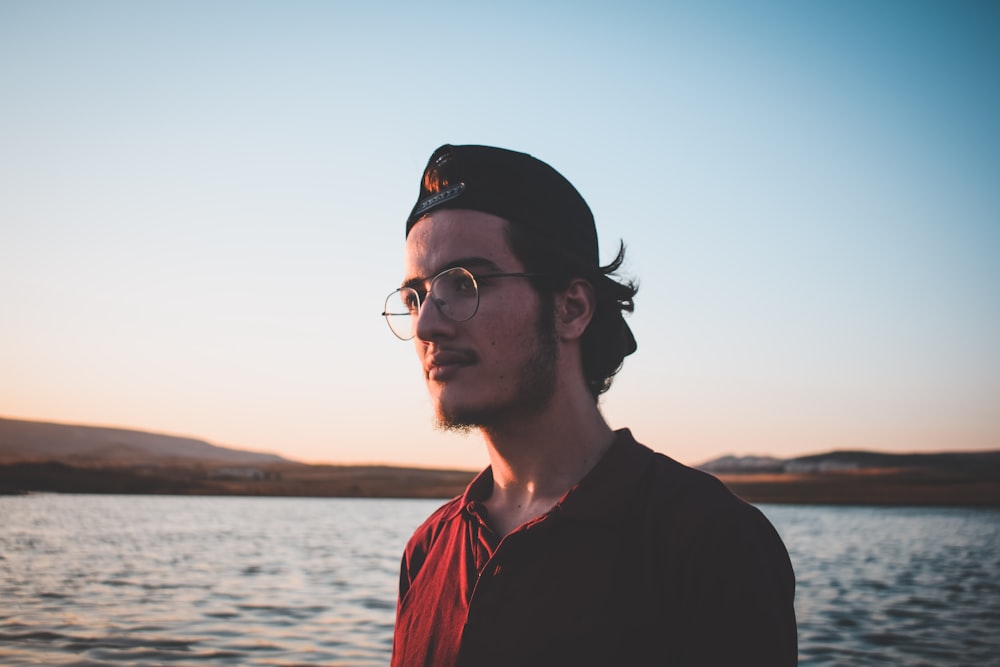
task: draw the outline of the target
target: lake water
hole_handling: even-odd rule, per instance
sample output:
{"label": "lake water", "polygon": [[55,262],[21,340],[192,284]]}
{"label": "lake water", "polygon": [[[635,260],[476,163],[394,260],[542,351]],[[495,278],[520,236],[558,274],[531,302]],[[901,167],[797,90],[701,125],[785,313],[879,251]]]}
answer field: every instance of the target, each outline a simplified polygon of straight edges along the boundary
{"label": "lake water", "polygon": [[[41,494],[0,498],[0,664],[71,666],[174,665],[178,667],[211,664],[248,666],[387,665],[390,653],[399,558],[407,536],[441,501],[407,500],[73,495]],[[796,572],[801,665],[968,665],[1000,667],[1000,510],[976,509],[878,508],[762,505],[787,544]]]}

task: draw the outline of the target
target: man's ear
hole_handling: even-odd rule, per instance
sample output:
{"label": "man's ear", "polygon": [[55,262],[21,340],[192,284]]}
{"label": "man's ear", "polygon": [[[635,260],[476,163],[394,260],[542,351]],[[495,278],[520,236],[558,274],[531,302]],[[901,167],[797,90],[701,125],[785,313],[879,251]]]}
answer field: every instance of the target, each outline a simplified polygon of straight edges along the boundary
{"label": "man's ear", "polygon": [[593,318],[596,311],[597,303],[596,292],[590,282],[582,278],[574,278],[565,289],[557,295],[556,312],[556,327],[561,340],[576,340],[580,338]]}

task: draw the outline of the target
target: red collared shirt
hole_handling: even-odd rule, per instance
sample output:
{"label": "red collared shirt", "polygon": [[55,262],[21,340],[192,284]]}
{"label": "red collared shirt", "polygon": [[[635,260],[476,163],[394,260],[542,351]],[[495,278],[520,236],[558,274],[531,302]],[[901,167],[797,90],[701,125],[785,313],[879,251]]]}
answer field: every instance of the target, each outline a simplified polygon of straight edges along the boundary
{"label": "red collared shirt", "polygon": [[682,465],[636,442],[624,429],[599,463],[549,511],[500,539],[489,527],[484,503],[493,485],[491,469],[484,470],[462,495],[441,507],[417,529],[407,546],[402,561],[392,667],[619,665],[795,665],[797,650],[793,605],[794,577],[786,549],[770,523],[757,509],[737,498],[716,478]]}

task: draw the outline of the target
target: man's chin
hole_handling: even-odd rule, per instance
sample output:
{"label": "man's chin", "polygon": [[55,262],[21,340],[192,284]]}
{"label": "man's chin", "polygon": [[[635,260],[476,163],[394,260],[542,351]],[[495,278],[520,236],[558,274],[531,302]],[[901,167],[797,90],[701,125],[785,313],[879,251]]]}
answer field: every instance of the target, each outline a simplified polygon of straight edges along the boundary
{"label": "man's chin", "polygon": [[458,406],[438,401],[435,413],[437,429],[461,433],[465,434],[478,429],[491,429],[501,427],[505,424],[520,421],[542,410],[549,402],[538,396],[538,403],[522,402],[503,403],[475,406],[465,404]]}
{"label": "man's chin", "polygon": [[468,433],[484,425],[484,416],[481,411],[464,408],[459,408],[438,403],[436,408],[435,419],[436,427],[442,430],[463,433]]}
{"label": "man's chin", "polygon": [[453,421],[446,421],[439,418],[436,422],[436,426],[439,430],[458,434],[467,435],[478,429],[478,425],[464,423]]}

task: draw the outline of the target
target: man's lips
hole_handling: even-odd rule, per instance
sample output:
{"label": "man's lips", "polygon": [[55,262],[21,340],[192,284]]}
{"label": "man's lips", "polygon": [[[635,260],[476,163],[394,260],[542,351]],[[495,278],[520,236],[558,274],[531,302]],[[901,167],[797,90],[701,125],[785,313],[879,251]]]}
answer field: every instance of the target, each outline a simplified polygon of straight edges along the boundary
{"label": "man's lips", "polygon": [[476,360],[475,354],[470,351],[456,350],[435,350],[427,355],[424,360],[424,368],[426,377],[431,380],[443,380],[462,367],[473,364]]}

